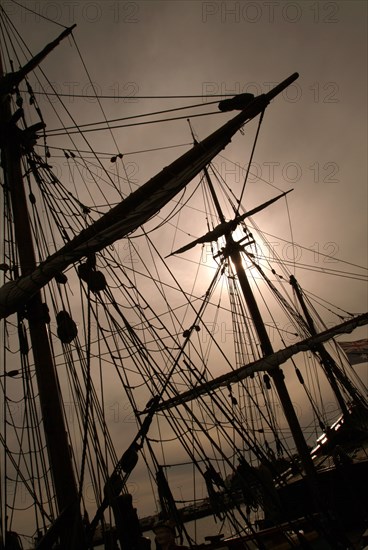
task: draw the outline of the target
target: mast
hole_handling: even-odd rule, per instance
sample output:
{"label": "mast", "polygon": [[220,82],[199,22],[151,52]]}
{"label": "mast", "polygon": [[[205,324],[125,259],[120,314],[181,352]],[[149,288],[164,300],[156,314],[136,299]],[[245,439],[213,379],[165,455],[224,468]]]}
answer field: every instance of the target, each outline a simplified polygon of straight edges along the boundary
{"label": "mast", "polygon": [[[271,342],[268,335],[260,312],[244,269],[240,252],[242,249],[241,245],[233,240],[231,232],[225,234],[226,244],[224,254],[229,256],[234,265],[242,291],[244,298],[246,302],[258,336],[263,356],[268,356],[274,353]],[[275,385],[276,390],[278,394],[289,426],[303,466],[307,475],[312,479],[316,479],[316,474],[312,459],[301,428],[292,402],[284,381],[284,375],[282,369],[277,364],[270,373]],[[206,169],[205,176],[220,220],[222,223],[225,219],[216,195],[211,179]]]}
{"label": "mast", "polygon": [[[59,514],[64,513],[68,519],[69,526],[61,536],[64,549],[83,548],[83,533],[78,494],[61,403],[59,388],[49,338],[45,310],[40,291],[37,291],[27,303],[25,308],[17,308],[28,321],[41,408],[47,447]],[[1,161],[4,174],[4,185],[8,188],[10,193],[15,234],[22,276],[31,273],[36,267],[36,259],[33,243],[30,221],[28,214],[26,193],[24,189],[21,164],[23,151],[21,138],[27,131],[20,130],[16,125],[17,115],[12,115],[10,105],[11,91],[21,80],[11,77],[20,73],[24,76],[25,70],[5,76],[2,61],[0,56],[0,89],[3,93],[0,98],[0,125],[7,131],[7,139],[2,142]],[[35,62],[28,63],[26,67],[34,68],[39,62],[51,49],[57,45],[60,37],[34,58]],[[70,33],[63,31],[62,38]]]}
{"label": "mast", "polygon": [[[348,379],[343,374],[338,367],[335,361],[323,344],[317,344],[312,351],[318,354],[322,366],[340,407],[341,411],[347,419],[349,414],[349,410],[337,383],[337,379],[346,390],[354,401],[360,401],[355,390]],[[316,336],[317,332],[314,321],[306,305],[302,291],[296,278],[292,275],[290,277],[290,283],[293,288],[302,309],[312,336]]]}
{"label": "mast", "polygon": [[[278,363],[276,363],[270,373],[280,400],[283,410],[299,455],[300,460],[305,472],[307,485],[311,497],[317,510],[328,523],[323,529],[328,537],[335,542],[337,539],[329,524],[331,519],[330,514],[323,501],[319,485],[317,473],[302,430],[284,380],[284,374]],[[242,263],[241,253],[242,247],[239,243],[235,242],[232,237],[232,227],[223,233],[227,244],[223,251],[224,257],[229,256],[234,265],[242,292],[254,324],[260,343],[263,356],[273,355],[274,353],[271,342],[268,335],[260,312]],[[220,221],[225,220],[219,203],[211,180],[207,170],[205,175]]]}
{"label": "mast", "polygon": [[[316,346],[315,350],[319,355],[327,377],[342,411],[345,416],[349,413],[347,407],[332,371],[336,367],[332,358],[322,344]],[[317,333],[314,322],[307,308],[299,285],[295,277],[291,274],[290,279],[290,283],[295,292],[306,319],[311,335],[316,335]]]}

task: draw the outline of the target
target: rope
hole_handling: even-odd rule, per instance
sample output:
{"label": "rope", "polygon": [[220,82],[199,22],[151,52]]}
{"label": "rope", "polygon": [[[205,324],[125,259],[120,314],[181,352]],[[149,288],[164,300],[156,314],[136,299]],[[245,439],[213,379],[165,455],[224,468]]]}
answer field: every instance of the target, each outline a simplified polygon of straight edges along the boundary
{"label": "rope", "polygon": [[[104,121],[92,122],[79,125],[77,129],[81,129],[93,126],[104,124],[108,125],[112,123],[122,121],[151,116],[184,110],[191,108],[203,107],[203,103],[199,103],[201,104],[196,104],[180,107],[162,110],[124,117],[106,120],[106,116]],[[76,126],[72,126],[64,127],[62,128],[53,128],[48,131],[51,133],[60,132],[58,131],[72,130],[76,128]],[[210,105],[218,102],[216,101],[212,102],[206,103],[206,105]],[[166,120],[175,120],[175,118],[170,119],[163,119]],[[98,96],[93,96],[98,99]],[[91,85],[93,83],[90,81]]]}
{"label": "rope", "polygon": [[88,301],[87,316],[87,329],[86,352],[86,373],[85,377],[86,387],[86,400],[84,416],[83,439],[82,456],[79,483],[79,488],[78,492],[79,496],[79,500],[81,500],[83,487],[86,456],[88,441],[88,428],[90,411],[91,389],[92,382],[91,377],[91,306],[89,298],[90,298],[90,290],[88,290],[87,303]]}
{"label": "rope", "polygon": [[263,110],[259,119],[258,125],[255,137],[253,144],[251,153],[245,177],[239,199],[238,200],[238,206],[234,217],[238,216],[240,207],[243,197],[245,189],[246,184],[248,179],[250,168],[258,139],[261,126],[264,116],[265,110]]}
{"label": "rope", "polygon": [[[60,131],[54,130],[46,131],[47,136],[50,137],[60,136],[66,134],[69,136],[74,134],[79,133],[83,135],[88,132],[94,132],[108,129],[109,130],[120,128],[125,128],[137,126],[147,125],[159,123],[170,122],[178,120],[188,119],[188,115],[182,116],[160,119],[152,121],[140,122],[128,124],[124,124],[113,126],[108,125],[107,128],[100,128],[86,129],[82,132],[77,124],[76,126],[77,130],[69,131]],[[223,113],[215,111],[214,112],[194,114],[190,115],[191,118],[200,117],[223,114]]]}

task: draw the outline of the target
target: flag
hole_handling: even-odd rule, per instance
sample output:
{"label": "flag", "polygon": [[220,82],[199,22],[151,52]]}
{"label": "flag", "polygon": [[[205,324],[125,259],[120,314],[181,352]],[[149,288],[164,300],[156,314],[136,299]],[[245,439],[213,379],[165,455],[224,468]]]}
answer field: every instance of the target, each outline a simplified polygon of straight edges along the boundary
{"label": "flag", "polygon": [[368,339],[361,339],[356,341],[350,342],[339,342],[339,344],[342,348],[346,354],[351,364],[357,364],[365,362],[368,362]]}

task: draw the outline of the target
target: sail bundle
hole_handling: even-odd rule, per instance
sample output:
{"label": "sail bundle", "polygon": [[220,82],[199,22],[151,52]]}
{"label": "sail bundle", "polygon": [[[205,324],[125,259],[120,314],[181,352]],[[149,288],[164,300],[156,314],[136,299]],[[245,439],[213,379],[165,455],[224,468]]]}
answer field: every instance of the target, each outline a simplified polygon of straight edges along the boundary
{"label": "sail bundle", "polygon": [[28,300],[54,277],[73,263],[89,254],[100,250],[129,234],[147,221],[164,206],[192,180],[231,140],[233,136],[245,123],[264,111],[270,100],[296,79],[299,75],[295,73],[268,93],[263,95],[259,96],[235,117],[164,169],[136,191],[132,193],[123,201],[82,232],[62,248],[39,265],[34,272],[16,281],[9,282],[0,289],[0,318],[6,317],[17,309],[21,303]]}
{"label": "sail bundle", "polygon": [[273,353],[273,354],[241,367],[234,371],[207,382],[162,403],[157,407],[157,411],[164,410],[174,407],[187,402],[221,387],[228,386],[229,384],[238,382],[252,375],[256,372],[269,371],[284,363],[294,355],[303,351],[310,351],[317,345],[327,341],[336,336],[343,333],[350,332],[360,326],[365,326],[368,322],[368,312],[309,338]]}

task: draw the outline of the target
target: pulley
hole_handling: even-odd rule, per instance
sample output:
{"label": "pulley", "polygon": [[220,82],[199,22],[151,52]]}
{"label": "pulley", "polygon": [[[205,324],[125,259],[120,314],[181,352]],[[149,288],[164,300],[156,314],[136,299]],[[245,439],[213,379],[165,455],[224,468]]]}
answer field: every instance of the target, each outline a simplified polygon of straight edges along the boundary
{"label": "pulley", "polygon": [[78,331],[76,324],[67,311],[62,310],[56,315],[57,329],[57,333],[62,343],[66,344],[72,342],[73,339],[76,338]]}
{"label": "pulley", "polygon": [[87,283],[89,290],[94,293],[102,291],[106,288],[107,284],[104,274],[100,271],[96,270],[92,267],[88,261],[79,265],[78,269],[78,273],[80,278]]}

